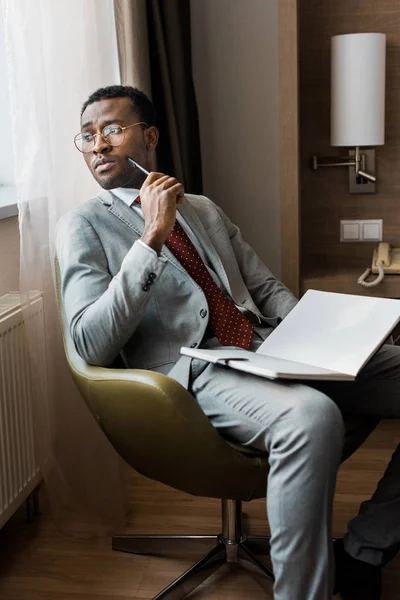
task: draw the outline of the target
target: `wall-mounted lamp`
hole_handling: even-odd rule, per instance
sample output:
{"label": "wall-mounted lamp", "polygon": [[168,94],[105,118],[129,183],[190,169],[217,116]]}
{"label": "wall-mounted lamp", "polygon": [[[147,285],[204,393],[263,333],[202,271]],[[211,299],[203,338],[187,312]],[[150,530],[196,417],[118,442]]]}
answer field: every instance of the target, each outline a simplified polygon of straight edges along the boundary
{"label": "wall-mounted lamp", "polygon": [[365,183],[372,182],[373,190],[359,190],[364,191],[374,191],[375,174],[368,170],[374,168],[374,156],[371,150],[360,150],[360,146],[369,147],[384,144],[385,73],[385,57],[386,35],[378,33],[359,33],[333,36],[331,42],[331,146],[350,147],[349,155],[345,157],[319,158],[315,155],[312,160],[312,166],[315,170],[321,167],[344,166],[350,167],[353,178]]}

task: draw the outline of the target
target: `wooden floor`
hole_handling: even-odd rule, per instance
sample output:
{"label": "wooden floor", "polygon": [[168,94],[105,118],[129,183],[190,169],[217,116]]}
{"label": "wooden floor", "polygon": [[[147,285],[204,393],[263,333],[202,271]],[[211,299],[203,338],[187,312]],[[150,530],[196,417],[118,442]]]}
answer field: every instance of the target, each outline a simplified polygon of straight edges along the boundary
{"label": "wooden floor", "polygon": [[[181,574],[197,557],[193,556],[166,558],[129,555],[110,551],[110,538],[105,536],[94,541],[82,541],[62,535],[56,531],[46,509],[44,500],[42,507],[44,513],[32,524],[26,524],[23,509],[0,531],[0,600],[127,600],[151,598],[174,578]],[[132,515],[127,532],[138,533],[220,533],[220,505],[218,501],[192,497],[134,475],[132,499]],[[345,532],[347,521],[356,514],[360,502],[371,494],[390,457],[392,451],[400,440],[400,422],[383,422],[363,448],[356,453],[341,469],[338,483],[334,519],[334,536],[340,536]],[[268,600],[268,595],[244,570],[208,580],[191,597],[201,600]],[[256,501],[243,505],[252,534],[264,534],[267,530],[264,501]],[[400,559],[396,559],[384,570],[384,600],[400,599]]]}

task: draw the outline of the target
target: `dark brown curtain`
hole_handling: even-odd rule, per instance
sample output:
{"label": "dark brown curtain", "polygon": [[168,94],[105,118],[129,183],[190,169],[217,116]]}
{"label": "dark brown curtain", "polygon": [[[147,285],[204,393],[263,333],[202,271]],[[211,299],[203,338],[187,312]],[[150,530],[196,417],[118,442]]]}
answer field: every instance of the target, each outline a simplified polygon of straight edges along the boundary
{"label": "dark brown curtain", "polygon": [[160,131],[160,140],[157,153],[157,168],[161,171],[175,176],[184,183],[186,191],[194,193],[202,193],[202,172],[197,107],[192,76],[190,18],[190,0],[114,0],[122,84],[132,85],[148,93],[154,104],[158,117],[158,127]]}

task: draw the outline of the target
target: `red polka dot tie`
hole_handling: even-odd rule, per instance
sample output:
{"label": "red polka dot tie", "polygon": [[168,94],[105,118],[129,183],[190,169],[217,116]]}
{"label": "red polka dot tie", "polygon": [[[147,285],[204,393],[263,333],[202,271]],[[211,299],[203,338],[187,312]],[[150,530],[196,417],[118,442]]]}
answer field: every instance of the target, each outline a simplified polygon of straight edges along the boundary
{"label": "red polka dot tie", "polygon": [[193,279],[202,289],[206,297],[210,311],[209,326],[222,344],[240,347],[246,349],[250,348],[253,332],[253,326],[250,322],[241,312],[223,293],[215,282],[193,244],[179,223],[175,221],[175,226],[164,243],[175,256]]}

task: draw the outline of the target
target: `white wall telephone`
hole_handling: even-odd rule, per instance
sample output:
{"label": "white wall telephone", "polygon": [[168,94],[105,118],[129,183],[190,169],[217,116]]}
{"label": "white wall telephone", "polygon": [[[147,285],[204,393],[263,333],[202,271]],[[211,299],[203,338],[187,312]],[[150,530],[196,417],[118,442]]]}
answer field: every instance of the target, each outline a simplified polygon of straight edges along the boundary
{"label": "white wall telephone", "polygon": [[[365,271],[358,280],[358,283],[366,287],[371,287],[379,284],[384,278],[385,273],[392,274],[400,274],[400,248],[391,248],[389,243],[382,242],[374,251],[372,263],[372,266]],[[371,272],[379,275],[376,279],[370,282],[366,282],[365,280]]]}

